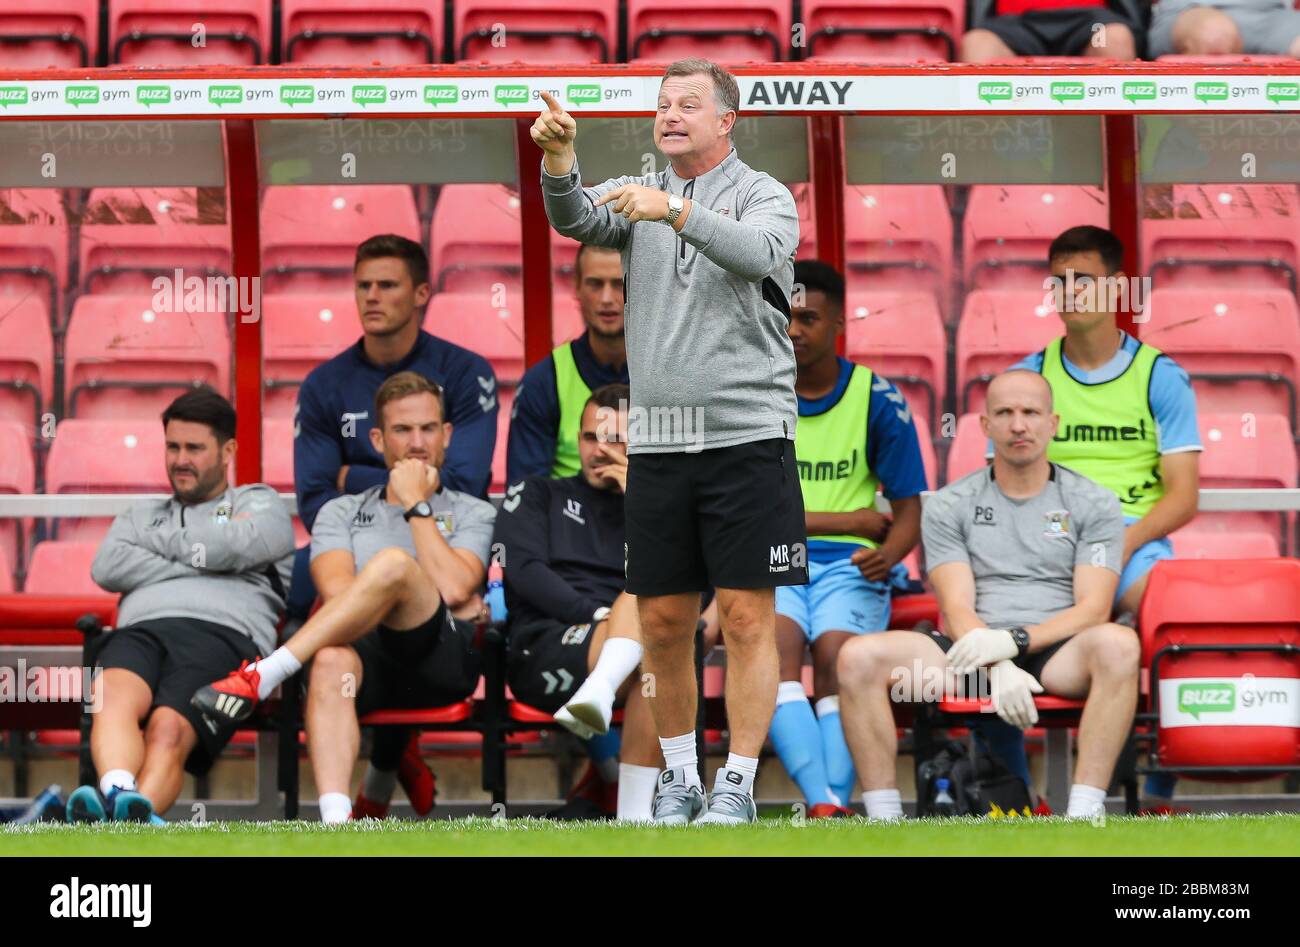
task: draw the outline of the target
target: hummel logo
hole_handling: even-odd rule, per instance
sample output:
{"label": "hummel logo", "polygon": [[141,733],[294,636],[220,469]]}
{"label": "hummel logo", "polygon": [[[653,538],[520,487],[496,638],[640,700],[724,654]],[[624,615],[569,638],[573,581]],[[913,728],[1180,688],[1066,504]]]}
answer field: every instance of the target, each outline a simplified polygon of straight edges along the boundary
{"label": "hummel logo", "polygon": [[485,378],[481,376],[476,376],[478,382],[485,392],[490,393],[496,388],[496,379],[491,377]]}
{"label": "hummel logo", "polygon": [[572,498],[566,499],[566,505],[563,514],[580,524],[585,526],[585,521],[581,514],[581,506],[580,502]]}
{"label": "hummel logo", "polygon": [[514,512],[522,501],[522,493],[526,485],[524,481],[508,488],[506,492],[506,497],[502,505],[506,512],[510,513]]}
{"label": "hummel logo", "polygon": [[215,702],[216,709],[227,716],[234,717],[238,715],[245,702],[245,700],[234,695],[223,693],[219,693]]}

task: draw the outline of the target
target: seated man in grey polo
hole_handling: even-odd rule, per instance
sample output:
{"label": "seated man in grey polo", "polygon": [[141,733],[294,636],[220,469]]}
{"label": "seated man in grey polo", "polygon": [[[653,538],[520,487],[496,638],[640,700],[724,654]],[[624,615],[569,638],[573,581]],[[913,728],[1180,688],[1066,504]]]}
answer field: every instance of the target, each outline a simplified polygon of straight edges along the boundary
{"label": "seated man in grey polo", "polygon": [[1150,57],[1154,59],[1167,54],[1210,55],[1260,54],[1300,57],[1300,13],[1290,0],[1161,0],[1153,6],[1149,42]]}
{"label": "seated man in grey polo", "polygon": [[[495,515],[492,504],[441,486],[440,473],[452,435],[440,386],[414,371],[392,374],[377,390],[370,439],[388,468],[388,482],[326,502],[313,525],[311,572],[324,605],[273,654],[196,691],[192,701],[216,727],[238,721],[312,658],[305,721],[323,823],[347,821],[354,813],[349,791],[360,744],[359,718],[372,710],[442,706],[471,696],[480,676],[474,621],[484,611],[480,593],[486,574]],[[386,799],[393,785],[375,786],[368,775],[365,796]],[[386,777],[395,784],[395,770]]]}
{"label": "seated man in grey polo", "polygon": [[945,634],[895,631],[860,637],[845,644],[838,661],[843,727],[857,767],[869,819],[892,820],[903,816],[896,778],[897,736],[890,698],[918,700],[937,691],[930,683],[969,674],[990,687],[993,707],[1003,720],[1023,729],[1038,722],[1033,693],[1085,700],[1067,817],[1090,818],[1102,810],[1114,767],[1131,727],[1136,704],[1140,647],[1134,629],[1108,621],[1122,563],[1124,522],[1119,502],[1111,491],[1045,457],[1058,425],[1049,384],[1036,372],[1011,369],[993,380],[981,424],[994,446],[993,463],[947,486],[930,497],[923,510],[922,533],[928,571],[938,599]]}
{"label": "seated man in grey polo", "polygon": [[66,817],[73,822],[124,821],[152,822],[172,805],[181,790],[185,771],[203,775],[233,734],[234,727],[209,729],[188,700],[195,687],[273,649],[293,552],[293,529],[289,514],[272,488],[261,483],[231,487],[226,475],[236,451],[234,407],[216,391],[204,387],[181,395],[163,412],[166,472],[174,495],[166,500],[140,501],[116,517],[91,566],[93,580],[108,592],[122,593],[115,630],[108,634],[94,662],[103,670],[95,680],[90,743],[99,784],[80,786],[69,798]]}

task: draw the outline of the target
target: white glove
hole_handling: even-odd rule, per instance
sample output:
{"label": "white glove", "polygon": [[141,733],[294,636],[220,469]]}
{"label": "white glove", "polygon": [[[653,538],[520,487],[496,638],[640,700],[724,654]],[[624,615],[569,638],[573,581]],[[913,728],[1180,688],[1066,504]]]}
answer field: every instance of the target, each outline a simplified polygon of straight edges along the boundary
{"label": "white glove", "polygon": [[1010,632],[1005,630],[984,628],[971,629],[953,644],[947,653],[948,664],[959,674],[971,673],[980,667],[991,665],[1003,660],[1017,657],[1019,650]]}
{"label": "white glove", "polygon": [[989,671],[991,686],[993,709],[1002,720],[1023,730],[1037,723],[1038,715],[1032,694],[1043,693],[1043,687],[1035,677],[1009,660],[1002,660],[992,666]]}

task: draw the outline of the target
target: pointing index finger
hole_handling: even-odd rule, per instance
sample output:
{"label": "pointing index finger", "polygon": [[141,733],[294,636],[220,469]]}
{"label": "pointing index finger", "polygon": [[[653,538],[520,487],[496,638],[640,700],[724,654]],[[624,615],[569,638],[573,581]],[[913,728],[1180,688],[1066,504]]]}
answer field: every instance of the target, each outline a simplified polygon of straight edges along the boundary
{"label": "pointing index finger", "polygon": [[549,109],[553,112],[559,113],[565,111],[560,104],[550,93],[545,90],[539,90],[541,97]]}
{"label": "pointing index finger", "polygon": [[597,207],[609,202],[617,199],[622,196],[623,192],[627,185],[616,187],[597,198],[592,205]]}

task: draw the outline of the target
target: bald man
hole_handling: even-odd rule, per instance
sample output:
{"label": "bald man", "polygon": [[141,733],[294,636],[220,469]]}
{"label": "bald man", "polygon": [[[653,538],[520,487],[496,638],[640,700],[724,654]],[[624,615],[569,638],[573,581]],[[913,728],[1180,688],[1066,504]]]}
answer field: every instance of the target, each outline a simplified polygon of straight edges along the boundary
{"label": "bald man", "polygon": [[1038,722],[1032,695],[1042,693],[1086,701],[1079,730],[1079,751],[1066,816],[1089,819],[1102,810],[1110,778],[1133,721],[1138,685],[1139,642],[1132,628],[1107,621],[1122,565],[1125,522],[1115,494],[1071,470],[1048,461],[1045,453],[1058,427],[1050,387],[1039,373],[1013,369],[994,378],[980,425],[995,447],[993,463],[935,492],[923,508],[922,535],[928,569],[940,606],[944,632],[894,631],[852,639],[841,649],[838,666],[843,727],[860,777],[868,817],[885,821],[903,817],[896,777],[897,739],[891,699],[919,700],[937,692],[934,681],[976,687],[992,696],[993,708],[1002,719],[1022,730]]}

